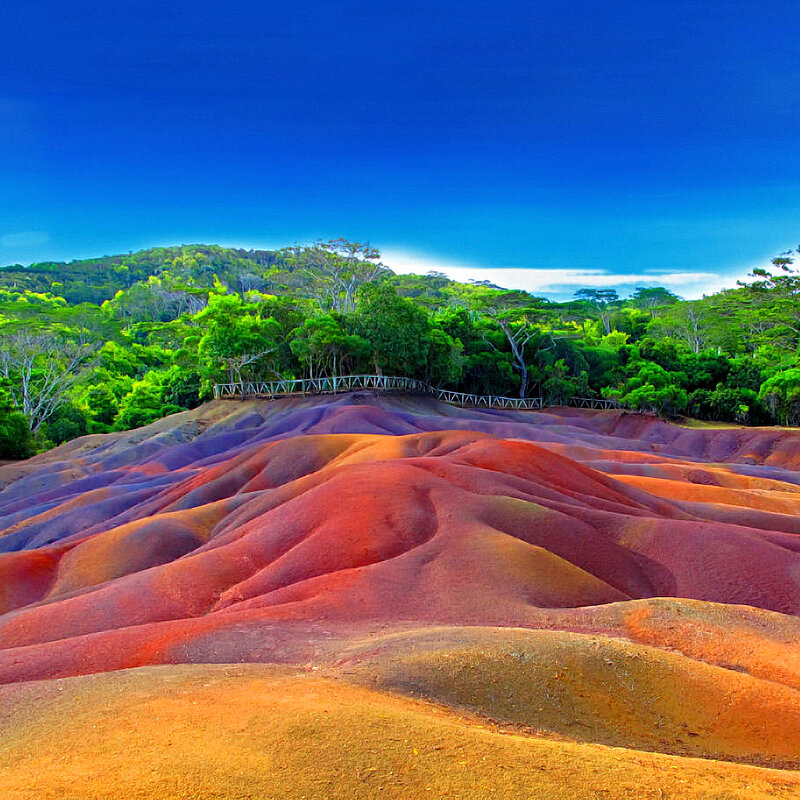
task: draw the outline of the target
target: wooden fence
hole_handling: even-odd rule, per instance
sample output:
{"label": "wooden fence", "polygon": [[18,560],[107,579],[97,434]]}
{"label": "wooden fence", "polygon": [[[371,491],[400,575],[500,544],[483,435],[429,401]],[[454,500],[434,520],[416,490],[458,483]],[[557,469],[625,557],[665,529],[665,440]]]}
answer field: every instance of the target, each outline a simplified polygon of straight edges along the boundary
{"label": "wooden fence", "polygon": [[[348,375],[335,377],[214,384],[214,399],[255,397],[274,399],[279,397],[345,393],[360,390],[370,390],[382,393],[402,393],[427,395],[450,404],[466,407],[480,407],[506,409],[538,410],[546,407],[543,398],[517,398],[489,395],[474,395],[437,388],[414,378],[378,375]],[[617,408],[615,401],[598,398],[571,398],[564,405],[581,408],[600,409]]]}

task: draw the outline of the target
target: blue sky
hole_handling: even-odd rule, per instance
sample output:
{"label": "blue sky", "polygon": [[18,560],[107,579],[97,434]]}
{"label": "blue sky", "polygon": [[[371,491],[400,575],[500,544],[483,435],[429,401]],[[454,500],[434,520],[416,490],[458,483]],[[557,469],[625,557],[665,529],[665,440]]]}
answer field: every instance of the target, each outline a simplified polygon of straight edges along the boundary
{"label": "blue sky", "polygon": [[397,269],[438,269],[566,297],[580,285],[666,284],[690,297],[730,283],[767,258],[800,242],[800,5],[795,2],[506,1],[230,2],[36,2],[6,6],[0,33],[0,263],[111,254],[158,244],[208,242],[249,246],[275,246],[338,236],[373,242]]}

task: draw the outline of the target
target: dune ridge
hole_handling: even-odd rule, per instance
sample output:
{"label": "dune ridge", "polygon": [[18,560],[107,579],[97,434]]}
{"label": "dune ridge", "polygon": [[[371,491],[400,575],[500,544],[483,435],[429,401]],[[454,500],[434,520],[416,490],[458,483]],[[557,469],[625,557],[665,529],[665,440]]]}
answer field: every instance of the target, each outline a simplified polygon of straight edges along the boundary
{"label": "dune ridge", "polygon": [[[26,462],[0,466],[0,692],[5,699],[0,764],[18,793],[57,748],[57,729],[72,702],[80,731],[109,725],[109,708],[127,721],[106,742],[92,737],[65,757],[72,766],[50,783],[37,777],[37,796],[102,797],[108,776],[79,785],[95,759],[122,758],[132,798],[157,789],[165,797],[248,797],[230,768],[204,773],[193,731],[204,680],[210,680],[223,713],[209,728],[232,754],[249,723],[239,711],[256,690],[285,710],[285,720],[257,725],[259,747],[230,757],[269,797],[287,774],[300,775],[296,797],[369,797],[361,783],[388,769],[384,795],[478,797],[484,780],[500,796],[627,797],[656,785],[665,797],[800,797],[800,433],[776,428],[690,428],[627,412],[563,409],[534,412],[456,409],[428,398],[357,395],[264,401],[218,401],[134,431],[79,439]],[[145,775],[145,758],[123,755],[139,719],[133,699],[108,699],[122,687],[168,714],[173,733],[157,740],[185,756],[184,768],[147,746],[148,757],[178,777],[171,788]],[[288,756],[291,731],[328,742],[319,721],[333,714],[341,736],[346,724],[380,728],[371,758],[351,739],[351,754],[326,752],[327,783],[317,785],[304,755]],[[425,769],[406,764],[389,735],[408,725],[433,746]],[[450,739],[480,761],[472,783],[459,781]],[[574,759],[591,763],[599,796]],[[34,742],[41,755],[19,755]]]}

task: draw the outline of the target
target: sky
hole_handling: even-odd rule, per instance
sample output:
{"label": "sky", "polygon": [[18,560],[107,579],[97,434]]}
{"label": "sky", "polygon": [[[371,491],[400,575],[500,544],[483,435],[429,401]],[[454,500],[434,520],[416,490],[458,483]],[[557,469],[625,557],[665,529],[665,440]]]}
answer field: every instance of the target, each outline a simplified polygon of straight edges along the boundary
{"label": "sky", "polygon": [[633,1],[625,0],[468,0],[219,2],[20,0],[5,5],[0,26],[0,264],[99,256],[166,244],[211,243],[249,247],[276,247],[341,236],[374,244],[396,271],[443,271],[457,278],[485,279],[559,299],[584,286],[664,285],[689,298],[726,286],[800,240],[800,7],[796,0]]}

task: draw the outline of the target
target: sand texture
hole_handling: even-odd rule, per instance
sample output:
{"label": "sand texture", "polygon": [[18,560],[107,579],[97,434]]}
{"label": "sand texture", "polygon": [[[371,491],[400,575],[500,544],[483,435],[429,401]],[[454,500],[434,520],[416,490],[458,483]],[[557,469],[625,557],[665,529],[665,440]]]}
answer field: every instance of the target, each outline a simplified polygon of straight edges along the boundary
{"label": "sand texture", "polygon": [[689,427],[617,411],[520,412],[455,409],[432,400],[358,394],[336,397],[212,403],[127,433],[85,437],[25,462],[0,465],[0,798],[164,799],[322,798],[800,798],[800,432],[779,428]]}

